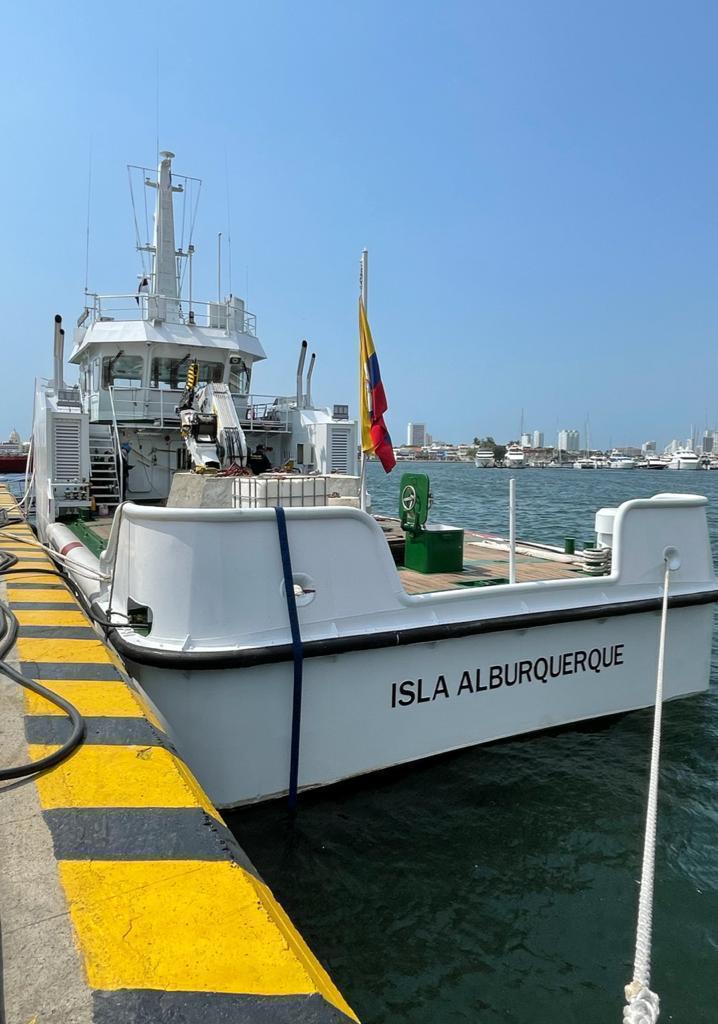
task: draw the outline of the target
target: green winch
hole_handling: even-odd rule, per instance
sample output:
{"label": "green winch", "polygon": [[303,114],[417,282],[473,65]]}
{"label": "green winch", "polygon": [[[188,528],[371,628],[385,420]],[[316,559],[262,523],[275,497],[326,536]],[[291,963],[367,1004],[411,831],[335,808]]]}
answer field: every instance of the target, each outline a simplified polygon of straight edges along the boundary
{"label": "green winch", "polygon": [[463,529],[440,525],[428,525],[427,521],[432,499],[428,474],[407,473],[402,476],[400,488],[399,514],[402,528],[405,534],[404,566],[423,573],[460,572],[463,568],[463,547],[464,533]]}

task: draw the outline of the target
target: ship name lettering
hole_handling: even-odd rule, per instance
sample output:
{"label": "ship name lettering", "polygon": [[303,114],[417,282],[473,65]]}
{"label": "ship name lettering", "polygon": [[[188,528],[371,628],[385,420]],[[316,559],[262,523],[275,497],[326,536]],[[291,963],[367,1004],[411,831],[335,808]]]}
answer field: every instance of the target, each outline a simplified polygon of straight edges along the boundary
{"label": "ship name lettering", "polygon": [[584,650],[571,651],[530,659],[491,665],[486,671],[480,668],[464,669],[455,686],[448,685],[446,673],[438,675],[435,682],[421,677],[391,683],[391,708],[406,707],[416,704],[431,704],[439,698],[448,699],[452,696],[459,697],[535,683],[547,684],[553,679],[588,673],[599,674],[605,670],[623,665],[625,644],[621,643]]}

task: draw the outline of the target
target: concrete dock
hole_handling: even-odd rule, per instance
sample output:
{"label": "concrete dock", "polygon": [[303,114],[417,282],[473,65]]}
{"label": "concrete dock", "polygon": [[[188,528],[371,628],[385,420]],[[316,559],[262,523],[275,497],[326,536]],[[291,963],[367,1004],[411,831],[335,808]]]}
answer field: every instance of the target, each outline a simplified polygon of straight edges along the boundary
{"label": "concrete dock", "polygon": [[[144,1024],[271,1024],[332,1024],[357,1018],[260,878],[213,806],[148,711],[114,652],[100,638],[62,578],[37,571],[55,568],[24,522],[0,529],[0,546],[18,555],[18,566],[0,582],[0,596],[14,611],[21,629],[8,663],[72,702],[86,719],[85,742],[63,763],[30,778],[0,783],[0,939],[4,1024]],[[3,767],[38,759],[64,741],[71,726],[57,707],[0,676],[0,762]],[[0,504],[11,516],[18,508],[8,489],[0,485]]]}

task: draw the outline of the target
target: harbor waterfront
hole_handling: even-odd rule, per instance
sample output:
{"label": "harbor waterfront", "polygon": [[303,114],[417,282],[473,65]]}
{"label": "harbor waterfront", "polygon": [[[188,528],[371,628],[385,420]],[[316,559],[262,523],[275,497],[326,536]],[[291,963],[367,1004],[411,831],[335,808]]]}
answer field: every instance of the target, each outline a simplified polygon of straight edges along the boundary
{"label": "harbor waterfront", "polygon": [[[281,801],[226,814],[228,824],[365,1024],[444,1024],[571,1020],[591,1024],[620,1019],[624,984],[630,980],[653,710],[648,710],[449,754],[303,796],[293,826]],[[661,1019],[711,1022],[718,997],[718,783],[714,766],[718,729],[718,653],[714,645],[710,691],[685,701],[668,702],[664,715],[654,929],[654,983],[661,995]],[[549,543],[590,541],[594,510],[662,492],[706,494],[712,543],[718,545],[718,475],[583,472],[523,469],[517,476],[517,531],[522,538]],[[478,474],[471,464],[421,464],[430,475],[433,495],[432,519],[504,535],[508,533],[508,470]],[[372,462],[367,477],[375,513],[396,514],[400,474],[385,475]]]}

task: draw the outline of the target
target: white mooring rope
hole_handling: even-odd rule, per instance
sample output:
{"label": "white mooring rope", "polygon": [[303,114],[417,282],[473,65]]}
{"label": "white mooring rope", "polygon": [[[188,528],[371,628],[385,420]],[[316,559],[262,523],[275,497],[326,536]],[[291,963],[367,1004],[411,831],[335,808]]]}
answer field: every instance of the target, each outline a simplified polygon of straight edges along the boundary
{"label": "white mooring rope", "polygon": [[680,563],[675,549],[667,548],[664,554],[665,566],[659,644],[648,799],[647,804],[642,868],[639,895],[633,979],[625,988],[626,1005],[623,1011],[623,1024],[655,1024],[659,1016],[659,996],[650,989],[651,945],[658,789],[660,758],[660,748],[665,652],[669,581],[671,571],[678,568]]}

